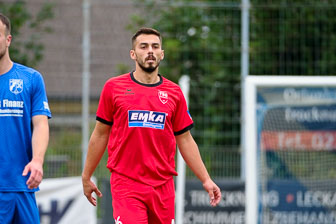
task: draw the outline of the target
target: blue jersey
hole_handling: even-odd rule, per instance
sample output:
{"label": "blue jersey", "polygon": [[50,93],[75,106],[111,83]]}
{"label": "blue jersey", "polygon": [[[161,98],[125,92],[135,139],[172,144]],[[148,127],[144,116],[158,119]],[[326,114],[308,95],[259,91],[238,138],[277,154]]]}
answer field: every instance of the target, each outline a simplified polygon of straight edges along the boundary
{"label": "blue jersey", "polygon": [[0,191],[36,191],[37,189],[29,190],[26,184],[29,175],[22,177],[23,168],[32,160],[32,117],[36,115],[45,115],[51,118],[51,113],[49,109],[43,78],[40,73],[33,69],[13,62],[13,67],[6,73],[0,76]]}

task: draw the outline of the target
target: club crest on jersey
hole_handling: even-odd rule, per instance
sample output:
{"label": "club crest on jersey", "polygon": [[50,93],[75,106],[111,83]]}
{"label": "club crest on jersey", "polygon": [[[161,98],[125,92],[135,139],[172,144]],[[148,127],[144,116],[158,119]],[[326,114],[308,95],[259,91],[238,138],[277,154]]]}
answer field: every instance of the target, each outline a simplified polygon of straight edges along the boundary
{"label": "club crest on jersey", "polygon": [[23,80],[21,79],[10,79],[9,82],[9,89],[12,93],[17,94],[21,93],[23,90]]}
{"label": "club crest on jersey", "polygon": [[168,93],[165,91],[160,91],[159,89],[158,94],[158,96],[160,100],[163,104],[166,104],[168,101]]}
{"label": "club crest on jersey", "polygon": [[165,122],[166,118],[166,113],[160,112],[151,111],[137,110],[131,110],[129,111],[128,112],[128,121],[129,127],[141,127],[157,129],[164,129]]}

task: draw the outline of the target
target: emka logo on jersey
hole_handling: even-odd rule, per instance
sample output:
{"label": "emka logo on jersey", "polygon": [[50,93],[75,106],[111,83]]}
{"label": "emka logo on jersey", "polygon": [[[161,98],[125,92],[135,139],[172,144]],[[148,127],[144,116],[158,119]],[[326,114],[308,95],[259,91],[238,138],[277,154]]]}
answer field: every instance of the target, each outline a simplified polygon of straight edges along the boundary
{"label": "emka logo on jersey", "polygon": [[158,94],[159,98],[162,103],[165,104],[168,102],[168,93],[165,91],[160,91],[159,89]]}
{"label": "emka logo on jersey", "polygon": [[160,112],[151,111],[137,110],[131,110],[129,111],[128,112],[128,119],[129,127],[142,127],[158,129],[164,129],[165,122],[166,118],[166,113]]}
{"label": "emka logo on jersey", "polygon": [[23,80],[21,79],[10,79],[9,82],[9,89],[12,93],[17,94],[21,93],[23,90]]}

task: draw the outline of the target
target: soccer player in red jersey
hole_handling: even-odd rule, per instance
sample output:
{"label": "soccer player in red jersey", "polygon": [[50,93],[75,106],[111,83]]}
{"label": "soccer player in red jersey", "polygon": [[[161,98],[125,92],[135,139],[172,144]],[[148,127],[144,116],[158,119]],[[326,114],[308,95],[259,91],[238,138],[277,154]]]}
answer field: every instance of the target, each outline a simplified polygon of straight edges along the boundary
{"label": "soccer player in red jersey", "polygon": [[136,71],[109,79],[105,84],[101,94],[96,116],[96,125],[90,139],[87,156],[82,176],[84,194],[91,203],[96,206],[96,199],[91,195],[94,191],[100,198],[102,194],[97,187],[91,180],[93,173],[101,159],[107,146],[108,150],[108,159],[107,166],[111,172],[111,189],[114,220],[119,224],[174,224],[174,212],[175,196],[173,176],[177,175],[175,168],[175,154],[177,145],[185,161],[202,183],[210,198],[210,204],[215,207],[221,199],[221,193],[219,188],[211,179],[201,158],[198,147],[189,130],[193,127],[193,122],[188,112],[185,99],[179,86],[160,75],[158,70],[160,62],[164,57],[164,52],[162,48],[162,40],[159,32],[150,28],[142,28],[133,35],[132,42],[132,49],[129,56],[135,61]]}

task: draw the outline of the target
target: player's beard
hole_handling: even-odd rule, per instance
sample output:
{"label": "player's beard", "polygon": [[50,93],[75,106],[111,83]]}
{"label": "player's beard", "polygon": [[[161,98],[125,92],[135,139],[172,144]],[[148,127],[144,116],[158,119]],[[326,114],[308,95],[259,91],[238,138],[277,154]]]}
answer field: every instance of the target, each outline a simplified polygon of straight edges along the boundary
{"label": "player's beard", "polygon": [[147,73],[151,73],[155,71],[159,65],[160,64],[160,60],[156,65],[151,64],[147,67],[142,63],[138,63],[141,69]]}
{"label": "player's beard", "polygon": [[1,61],[4,56],[5,56],[7,48],[6,47],[2,49],[0,49],[0,59]]}
{"label": "player's beard", "polygon": [[140,68],[145,72],[150,74],[151,73],[155,71],[159,66],[161,60],[157,60],[154,56],[156,63],[155,65],[155,63],[151,63],[147,66],[145,65],[147,60],[148,60],[148,56],[143,63],[142,61],[138,59],[137,62]]}

